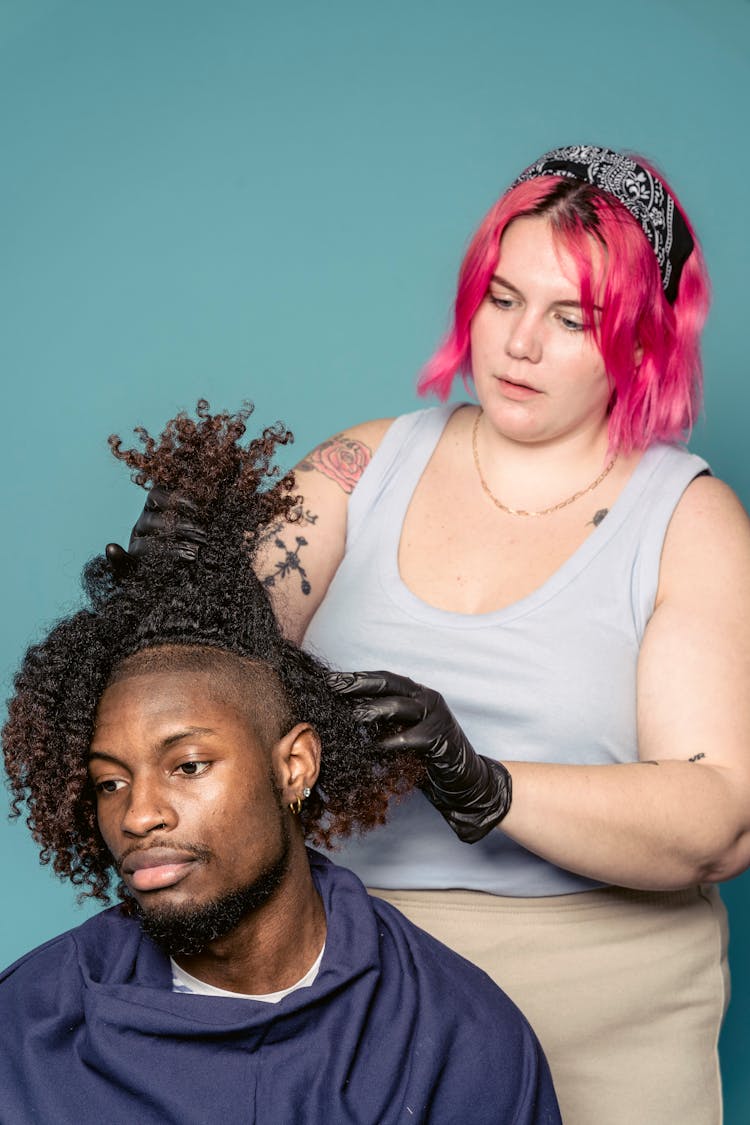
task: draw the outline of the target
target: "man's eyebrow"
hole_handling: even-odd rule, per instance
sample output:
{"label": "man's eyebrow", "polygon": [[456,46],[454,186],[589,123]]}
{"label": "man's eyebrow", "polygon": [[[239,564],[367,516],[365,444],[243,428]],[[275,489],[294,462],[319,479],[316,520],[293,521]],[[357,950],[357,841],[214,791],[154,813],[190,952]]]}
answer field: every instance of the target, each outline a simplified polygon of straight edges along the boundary
{"label": "man's eyebrow", "polygon": [[182,739],[197,735],[212,734],[216,733],[215,729],[195,726],[191,726],[175,733],[169,736],[162,741],[160,746],[165,749],[169,748]]}
{"label": "man's eyebrow", "polygon": [[93,749],[89,751],[88,760],[90,762],[94,759],[99,759],[111,762],[114,764],[122,765],[121,761],[115,756],[104,751]]}
{"label": "man's eyebrow", "polygon": [[[159,743],[158,750],[164,750],[168,749],[183,739],[199,735],[207,734],[211,735],[216,733],[215,729],[193,726],[176,732],[168,736]],[[89,761],[96,759],[102,759],[117,764],[123,764],[119,758],[103,750],[91,749],[89,753]]]}

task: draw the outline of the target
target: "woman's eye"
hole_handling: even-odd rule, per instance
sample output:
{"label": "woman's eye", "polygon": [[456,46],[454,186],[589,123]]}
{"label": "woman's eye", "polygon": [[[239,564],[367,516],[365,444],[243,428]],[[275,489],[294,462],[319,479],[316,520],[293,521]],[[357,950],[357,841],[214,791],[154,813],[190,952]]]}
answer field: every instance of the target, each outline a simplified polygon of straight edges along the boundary
{"label": "woman's eye", "polygon": [[176,771],[183,774],[181,775],[191,777],[203,774],[210,766],[209,762],[190,760],[178,765]]}
{"label": "woman's eye", "polygon": [[574,332],[583,331],[584,326],[580,321],[564,316],[560,316],[560,322],[565,329]]}
{"label": "woman's eye", "polygon": [[496,307],[502,309],[509,309],[513,307],[513,299],[509,297],[500,297],[492,294],[488,294],[490,302]]}

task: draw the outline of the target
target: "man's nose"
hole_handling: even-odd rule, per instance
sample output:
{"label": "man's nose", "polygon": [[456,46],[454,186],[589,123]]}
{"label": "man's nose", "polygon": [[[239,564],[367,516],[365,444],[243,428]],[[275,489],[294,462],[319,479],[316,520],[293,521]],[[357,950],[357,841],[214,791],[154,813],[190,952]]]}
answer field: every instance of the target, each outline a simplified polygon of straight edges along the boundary
{"label": "man's nose", "polygon": [[132,783],[129,799],[123,815],[122,830],[128,835],[142,837],[158,829],[173,829],[177,822],[176,813],[163,788],[153,781],[139,780]]}

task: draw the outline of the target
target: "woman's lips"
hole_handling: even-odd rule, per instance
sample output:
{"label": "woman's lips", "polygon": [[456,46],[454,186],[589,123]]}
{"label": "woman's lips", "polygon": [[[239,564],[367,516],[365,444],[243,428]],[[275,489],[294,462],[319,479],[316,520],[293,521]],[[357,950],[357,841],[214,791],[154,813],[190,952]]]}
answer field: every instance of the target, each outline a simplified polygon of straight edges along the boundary
{"label": "woman's lips", "polygon": [[530,386],[520,383],[515,383],[507,379],[501,377],[497,379],[501,392],[506,397],[518,401],[522,401],[541,393]]}
{"label": "woman's lips", "polygon": [[497,379],[501,392],[508,398],[513,398],[517,399],[530,398],[534,395],[541,395],[541,391],[527,385],[526,382],[515,382],[511,379],[505,379],[499,375]]}
{"label": "woman's lips", "polygon": [[199,861],[189,853],[167,848],[153,848],[133,852],[126,856],[122,863],[122,873],[133,888],[138,891],[153,891],[173,886],[187,876],[194,865]]}

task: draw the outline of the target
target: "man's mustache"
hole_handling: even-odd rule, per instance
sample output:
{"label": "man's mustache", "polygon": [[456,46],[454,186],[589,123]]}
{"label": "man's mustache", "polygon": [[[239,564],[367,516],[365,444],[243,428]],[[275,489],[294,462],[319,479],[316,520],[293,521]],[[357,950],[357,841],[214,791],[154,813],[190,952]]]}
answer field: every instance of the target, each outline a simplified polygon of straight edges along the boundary
{"label": "man's mustache", "polygon": [[[153,866],[169,862],[172,855],[171,862],[183,862],[187,859],[195,859],[206,862],[212,858],[212,852],[204,846],[187,842],[179,842],[171,840],[166,844],[162,841],[154,839],[147,844],[134,844],[125,849],[120,855],[115,857],[115,864],[119,874],[123,875],[123,865],[129,856],[134,858],[129,867]],[[148,853],[156,850],[160,853],[158,857],[154,856],[155,863],[150,864]]]}

